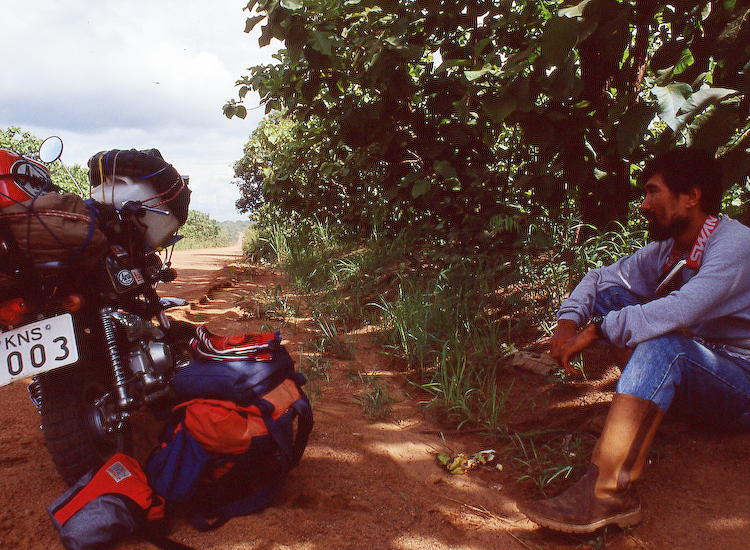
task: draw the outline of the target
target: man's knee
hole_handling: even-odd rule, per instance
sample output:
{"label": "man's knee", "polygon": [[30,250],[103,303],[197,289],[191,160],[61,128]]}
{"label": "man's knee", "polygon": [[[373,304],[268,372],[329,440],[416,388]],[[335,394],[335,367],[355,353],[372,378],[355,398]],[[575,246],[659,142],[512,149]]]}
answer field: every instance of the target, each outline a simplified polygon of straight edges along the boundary
{"label": "man's knee", "polygon": [[617,392],[630,394],[645,398],[650,400],[655,389],[666,384],[678,383],[682,376],[680,358],[686,355],[686,348],[691,342],[685,337],[678,334],[667,334],[641,343],[636,346],[623,370],[617,385]]}
{"label": "man's knee", "polygon": [[611,311],[618,311],[626,306],[639,304],[641,301],[634,293],[622,287],[615,286],[599,291],[596,296],[594,307],[596,313],[603,315]]}

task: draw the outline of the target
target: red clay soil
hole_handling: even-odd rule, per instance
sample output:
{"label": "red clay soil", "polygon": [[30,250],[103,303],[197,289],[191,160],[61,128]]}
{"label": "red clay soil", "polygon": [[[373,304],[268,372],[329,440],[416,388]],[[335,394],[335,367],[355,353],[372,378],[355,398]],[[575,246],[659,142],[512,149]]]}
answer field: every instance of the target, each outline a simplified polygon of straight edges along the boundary
{"label": "red clay soil", "polygon": [[[562,536],[536,527],[517,511],[516,501],[539,495],[530,483],[518,483],[519,471],[513,467],[507,438],[500,440],[447,430],[417,404],[424,397],[387,369],[388,363],[368,333],[350,334],[355,357],[348,361],[333,359],[314,401],[316,423],[307,452],[274,506],[257,515],[234,519],[215,532],[199,533],[179,518],[173,522],[171,537],[197,549],[236,550],[292,549],[296,550],[377,549],[419,550],[462,549],[561,549],[588,548],[639,549],[741,549],[750,547],[750,485],[746,478],[750,461],[750,436],[701,434],[682,429],[670,422],[657,438],[641,491],[646,516],[642,525],[624,532],[616,528],[593,536]],[[48,504],[66,489],[44,448],[36,411],[27,398],[25,383],[15,383],[0,390],[0,549],[35,550],[62,548],[46,514]],[[237,304],[284,281],[272,271],[238,266],[238,248],[175,252],[178,281],[160,288],[160,294],[186,297],[191,305],[175,310],[175,317],[206,324],[211,331],[227,334],[260,330],[265,321],[248,318]],[[501,370],[503,382],[514,381],[508,413],[512,426],[521,429],[549,427],[595,430],[596,420],[605,409],[615,372],[611,367],[591,376],[589,382],[562,386],[526,372]],[[367,421],[356,398],[362,387],[358,372],[376,374],[398,400],[386,421]],[[490,467],[464,475],[448,475],[436,465],[435,452],[473,452],[497,447],[502,470]],[[283,336],[293,358],[301,360],[305,343],[317,336],[310,319],[294,319],[284,324]],[[137,421],[141,459],[153,444],[159,427],[145,415]],[[117,550],[150,549],[154,547],[136,538],[117,544]]]}

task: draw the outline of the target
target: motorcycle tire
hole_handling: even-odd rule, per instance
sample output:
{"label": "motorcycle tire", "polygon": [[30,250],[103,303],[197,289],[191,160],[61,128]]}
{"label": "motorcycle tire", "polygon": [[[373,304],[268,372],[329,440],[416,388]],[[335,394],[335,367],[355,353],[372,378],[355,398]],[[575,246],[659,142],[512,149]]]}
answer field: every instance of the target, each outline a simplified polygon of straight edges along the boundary
{"label": "motorcycle tire", "polygon": [[105,437],[92,428],[91,416],[96,413],[96,408],[93,404],[94,400],[107,392],[111,387],[97,370],[76,365],[73,369],[64,369],[43,374],[38,377],[41,388],[42,400],[40,413],[45,444],[58,472],[68,485],[72,485],[88,472],[99,467],[117,451],[129,452],[131,444],[131,434],[127,429]]}

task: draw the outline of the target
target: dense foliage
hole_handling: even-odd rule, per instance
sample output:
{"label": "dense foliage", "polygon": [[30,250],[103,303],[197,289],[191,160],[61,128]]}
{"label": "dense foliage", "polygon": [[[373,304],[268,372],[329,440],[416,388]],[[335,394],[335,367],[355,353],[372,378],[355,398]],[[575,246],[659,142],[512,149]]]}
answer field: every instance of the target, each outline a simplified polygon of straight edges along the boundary
{"label": "dense foliage", "polygon": [[[262,22],[261,47],[275,38],[284,42],[274,65],[252,67],[238,83],[240,99],[250,90],[258,91],[267,111],[284,113],[267,119],[251,139],[237,168],[243,194],[240,207],[252,209],[262,197],[285,211],[338,220],[353,229],[385,224],[396,230],[420,221],[447,238],[495,240],[491,229],[528,219],[541,211],[577,216],[598,227],[627,218],[628,202],[634,195],[633,175],[646,155],[675,145],[698,144],[723,158],[731,182],[744,184],[750,169],[748,110],[750,103],[750,5],[740,0],[691,0],[642,2],[615,0],[586,0],[569,8],[555,1],[291,0],[250,1],[246,31]],[[240,100],[225,105],[226,116],[246,114]]]}

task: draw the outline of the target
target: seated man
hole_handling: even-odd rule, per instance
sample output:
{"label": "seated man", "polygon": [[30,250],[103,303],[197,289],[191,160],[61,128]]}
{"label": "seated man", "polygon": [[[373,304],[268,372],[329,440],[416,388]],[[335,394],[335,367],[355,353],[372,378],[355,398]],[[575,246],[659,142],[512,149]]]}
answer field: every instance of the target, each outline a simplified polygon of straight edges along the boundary
{"label": "seated man", "polygon": [[589,271],[558,311],[558,324],[551,341],[551,354],[569,370],[571,358],[600,339],[630,353],[619,380],[603,431],[596,445],[587,472],[577,483],[556,497],[527,504],[521,509],[532,521],[551,529],[585,534],[612,523],[625,527],[641,520],[640,503],[630,487],[641,475],[651,441],[665,412],[671,407],[688,412],[703,422],[724,429],[750,429],[750,229],[726,216],[717,217],[723,190],[720,167],[714,158],[698,150],[676,149],[652,159],[641,174],[645,195],[640,208],[649,223],[649,234],[654,241],[613,265]]}

